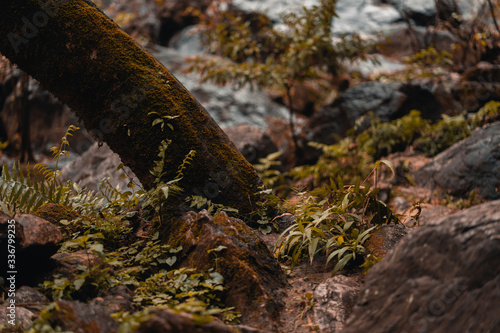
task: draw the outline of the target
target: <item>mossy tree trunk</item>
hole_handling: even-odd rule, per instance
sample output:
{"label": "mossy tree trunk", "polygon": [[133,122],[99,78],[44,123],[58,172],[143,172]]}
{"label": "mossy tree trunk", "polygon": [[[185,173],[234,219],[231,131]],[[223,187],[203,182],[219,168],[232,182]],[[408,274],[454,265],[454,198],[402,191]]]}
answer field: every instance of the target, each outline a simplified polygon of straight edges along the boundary
{"label": "mossy tree trunk", "polygon": [[[236,150],[232,143],[206,111],[170,72],[136,43],[88,0],[0,0],[0,52],[37,80],[63,102],[70,106],[84,122],[85,126],[98,140],[106,142],[136,174],[146,188],[154,187],[154,177],[150,172],[158,159],[160,142],[172,140],[165,154],[165,180],[173,179],[187,154],[192,150],[197,151],[194,159],[183,172],[181,184],[186,194],[197,194],[205,196],[215,202],[239,208],[243,214],[252,209],[261,182],[254,169]],[[166,121],[173,126],[173,130],[160,124],[152,126],[154,120],[164,116],[177,117]]]}

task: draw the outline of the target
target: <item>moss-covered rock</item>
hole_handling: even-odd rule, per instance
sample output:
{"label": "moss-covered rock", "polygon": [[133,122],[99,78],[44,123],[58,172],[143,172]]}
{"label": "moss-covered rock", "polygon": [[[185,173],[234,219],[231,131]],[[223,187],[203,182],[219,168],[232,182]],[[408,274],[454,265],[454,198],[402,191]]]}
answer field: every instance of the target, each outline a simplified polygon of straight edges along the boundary
{"label": "moss-covered rock", "polygon": [[65,220],[72,221],[80,216],[68,207],[60,204],[49,203],[41,206],[32,214],[39,217],[40,217],[50,222],[55,225],[59,225],[60,220]]}
{"label": "moss-covered rock", "polygon": [[372,233],[369,239],[365,242],[365,247],[369,253],[375,256],[380,259],[386,256],[387,254],[411,229],[403,225],[387,224],[388,225],[383,225]]}
{"label": "moss-covered rock", "polygon": [[[275,331],[279,313],[282,308],[283,289],[287,284],[285,275],[265,244],[252,229],[240,220],[228,217],[225,213],[220,213],[213,218],[205,209],[199,213],[189,212],[179,219],[172,222],[163,236],[165,241],[173,247],[182,246],[183,250],[180,265],[204,270],[214,268],[223,275],[226,292],[226,305],[235,307],[241,312],[243,323],[250,323],[268,331]],[[218,248],[218,251],[210,251]]]}

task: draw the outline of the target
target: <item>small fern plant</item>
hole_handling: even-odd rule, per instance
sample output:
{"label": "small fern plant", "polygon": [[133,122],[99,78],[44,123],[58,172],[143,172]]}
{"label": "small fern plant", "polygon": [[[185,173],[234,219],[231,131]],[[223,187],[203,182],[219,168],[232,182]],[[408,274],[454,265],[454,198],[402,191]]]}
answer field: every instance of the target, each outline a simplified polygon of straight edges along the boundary
{"label": "small fern plant", "polygon": [[35,211],[42,205],[46,203],[57,203],[65,205],[69,204],[73,189],[71,182],[63,183],[58,179],[60,172],[57,168],[61,156],[69,156],[68,148],[69,146],[68,138],[74,131],[80,129],[72,124],[66,132],[61,141],[61,145],[52,148],[51,150],[55,163],[55,168],[51,169],[47,165],[38,163],[32,169],[28,163],[24,171],[20,163],[14,163],[11,169],[4,163],[2,167],[2,174],[0,178],[0,207],[5,214],[28,213]]}

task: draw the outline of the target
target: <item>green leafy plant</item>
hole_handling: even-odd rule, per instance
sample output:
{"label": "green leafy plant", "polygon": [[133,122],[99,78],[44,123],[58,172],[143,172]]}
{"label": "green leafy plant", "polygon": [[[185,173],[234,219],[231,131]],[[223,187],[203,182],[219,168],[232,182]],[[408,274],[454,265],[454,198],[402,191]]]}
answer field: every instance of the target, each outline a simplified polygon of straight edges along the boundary
{"label": "green leafy plant", "polygon": [[316,188],[321,186],[330,182],[330,179],[338,179],[340,176],[345,183],[353,183],[359,178],[367,174],[372,170],[374,165],[373,161],[373,157],[366,152],[360,149],[355,137],[346,137],[337,143],[332,145],[310,142],[309,145],[321,150],[322,154],[318,160],[314,165],[299,166],[292,169],[289,173],[290,177],[296,181],[311,178],[312,188]]}
{"label": "green leafy plant", "polygon": [[42,287],[54,300],[65,299],[78,299],[95,297],[101,291],[106,290],[110,287],[109,278],[109,271],[110,267],[106,267],[101,264],[95,265],[92,264],[91,253],[105,259],[104,248],[100,241],[105,237],[99,233],[95,233],[82,236],[66,242],[62,246],[62,251],[75,250],[84,250],[87,255],[87,264],[78,266],[78,272],[72,277],[68,277],[59,275],[55,275],[53,280],[48,280],[43,283]]}
{"label": "green leafy plant", "polygon": [[387,155],[392,152],[403,150],[414,142],[416,138],[420,137],[424,131],[428,128],[429,121],[421,118],[420,112],[416,110],[412,110],[409,114],[390,122],[382,122],[371,114],[367,116],[371,118],[370,127],[357,136],[356,140],[359,144],[360,149],[367,152],[371,156],[377,159]]}
{"label": "green leafy plant", "polygon": [[471,122],[473,127],[477,128],[482,126],[485,124],[500,120],[500,101],[490,101],[483,106],[478,112],[473,115]]}
{"label": "green leafy plant", "polygon": [[[386,205],[377,199],[378,189],[367,185],[361,185],[359,181],[354,186],[344,186],[340,178],[337,184],[332,179],[330,184],[314,191],[298,193],[301,200],[290,208],[296,218],[292,225],[280,235],[276,247],[277,258],[286,258],[290,260],[292,267],[303,257],[308,257],[311,263],[318,254],[326,255],[326,264],[335,259],[337,263],[333,269],[332,274],[336,273],[343,268],[349,262],[365,252],[363,245],[377,225],[394,222],[399,223],[398,219]],[[373,172],[383,163],[393,169],[389,161],[378,161],[375,165]]]}
{"label": "green leafy plant", "polygon": [[118,329],[118,333],[134,333],[139,327],[142,323],[149,320],[154,316],[150,312],[150,308],[146,308],[139,311],[131,313],[127,311],[121,311],[111,314],[111,317],[116,321],[122,323]]}
{"label": "green leafy plant", "polygon": [[262,180],[265,187],[275,189],[279,186],[285,183],[284,177],[282,173],[276,168],[280,166],[282,161],[278,160],[281,156],[281,152],[278,151],[270,154],[264,158],[260,158],[257,164],[253,164],[255,169]]}
{"label": "green leafy plant", "polygon": [[217,204],[212,202],[211,200],[201,196],[194,195],[186,198],[186,202],[189,203],[190,207],[197,210],[206,209],[210,214],[215,215],[221,212],[225,212],[229,214],[238,214],[238,209],[230,207],[225,206],[221,204]]}
{"label": "green leafy plant", "polygon": [[442,120],[428,127],[424,134],[415,140],[415,148],[420,151],[421,151],[426,155],[431,157],[436,155],[457,142],[469,136],[472,130],[472,127],[465,114],[460,114],[462,115],[452,116],[442,115]]}

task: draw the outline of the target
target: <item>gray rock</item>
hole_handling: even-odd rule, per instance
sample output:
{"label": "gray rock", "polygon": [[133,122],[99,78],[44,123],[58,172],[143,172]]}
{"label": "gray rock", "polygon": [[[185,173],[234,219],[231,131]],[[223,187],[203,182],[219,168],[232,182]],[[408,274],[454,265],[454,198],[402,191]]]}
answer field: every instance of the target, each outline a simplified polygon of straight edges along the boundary
{"label": "gray rock", "polygon": [[500,296],[500,200],[484,204],[432,221],[426,226],[416,229],[399,243],[395,249],[369,271],[356,305],[347,320],[343,333],[374,332],[500,332],[500,319],[497,306]]}
{"label": "gray rock", "polygon": [[61,300],[56,302],[57,306],[53,307],[48,311],[50,315],[50,324],[54,327],[59,326],[62,331],[81,332],[93,332],[97,333],[112,332],[117,332],[120,325],[119,321],[116,321],[110,316],[114,309],[109,307],[106,303],[98,299],[96,299],[88,304],[77,301],[65,301]]}
{"label": "gray rock", "polygon": [[[0,327],[4,326],[7,327],[16,327],[12,325],[12,321],[23,331],[27,330],[31,325],[33,321],[37,318],[37,315],[33,312],[24,307],[20,306],[16,306],[14,310],[9,308],[10,304],[8,298],[5,302],[0,305]],[[7,330],[4,331],[7,332]]]}
{"label": "gray rock", "polygon": [[406,66],[400,62],[389,59],[380,54],[373,54],[372,57],[375,61],[369,60],[359,61],[349,65],[348,72],[356,72],[360,73],[364,77],[369,78],[374,75],[389,74],[400,71],[405,70]]}
{"label": "gray rock", "polygon": [[[79,183],[81,187],[85,187],[89,190],[98,191],[99,187],[99,183],[104,177],[109,177],[109,182],[114,186],[119,185],[122,190],[127,188],[128,178],[120,178],[120,174],[123,174],[122,170],[118,171],[115,169],[121,162],[120,158],[117,154],[113,153],[109,147],[105,143],[99,148],[98,143],[94,143],[88,150],[74,161],[61,170],[61,178],[65,180],[71,180],[72,182]],[[135,183],[140,184],[140,182],[128,167],[124,167],[123,171],[132,176]]]}
{"label": "gray rock", "polygon": [[198,11],[203,14],[206,14],[207,9],[214,6],[214,0],[190,0],[186,1],[170,0],[165,0],[161,2],[159,13],[160,25],[159,38],[158,42],[162,45],[167,45],[173,36],[187,27],[195,24],[199,22],[199,16],[194,12]]}
{"label": "gray rock", "polygon": [[48,303],[48,299],[40,292],[30,287],[22,286],[15,290],[15,298],[9,297],[0,305],[0,326],[11,327],[13,322],[23,330],[27,330],[35,319],[36,319],[38,314]]}
{"label": "gray rock", "polygon": [[474,131],[471,136],[457,143],[435,157],[415,173],[414,178],[418,185],[432,189],[440,188],[443,192],[459,197],[467,197],[472,190],[476,190],[479,195],[488,200],[496,199],[500,198],[500,122],[496,122],[485,126]]}
{"label": "gray rock", "polygon": [[393,210],[398,213],[401,213],[408,209],[412,206],[410,202],[406,199],[404,197],[398,196],[393,198],[391,203],[393,207]]}
{"label": "gray rock", "polygon": [[215,120],[220,127],[226,128],[242,124],[250,125],[265,129],[267,125],[269,117],[276,118],[287,119],[288,115],[287,109],[272,101],[263,91],[245,86],[239,88],[231,84],[223,86],[217,85],[210,83],[202,83],[199,75],[193,74],[185,74],[183,71],[186,66],[186,62],[182,54],[172,49],[161,47],[156,47],[149,52],[172,72],[203,106]]}
{"label": "gray rock", "polygon": [[423,204],[422,207],[421,214],[419,220],[415,222],[420,226],[422,226],[430,223],[438,218],[446,216],[451,214],[455,211],[453,209],[445,206],[436,205],[428,204]]}
{"label": "gray rock", "polygon": [[[304,134],[308,140],[329,144],[335,143],[335,136],[344,136],[347,131],[355,125],[358,119],[371,111],[383,121],[390,121],[401,117],[415,109],[420,110],[423,118],[430,119],[439,119],[442,113],[453,114],[455,110],[455,104],[451,96],[441,86],[428,82],[416,82],[408,84],[396,83],[368,82],[356,86],[347,90],[331,104],[321,109],[311,117],[305,127]],[[369,119],[365,119],[362,123],[358,123],[359,129],[365,129],[369,124]]]}
{"label": "gray rock", "polygon": [[53,272],[55,274],[59,274],[66,277],[70,279],[77,274],[81,272],[81,267],[88,267],[89,269],[98,264],[102,263],[102,259],[98,255],[94,254],[91,250],[81,250],[71,253],[66,252],[58,253],[52,256],[52,259],[56,261],[56,266]]}
{"label": "gray rock", "polygon": [[204,51],[204,47],[202,43],[202,36],[199,30],[199,26],[195,25],[196,26],[189,26],[185,28],[175,35],[171,39],[168,46],[172,48],[181,54],[185,56],[192,56],[202,54]]}
{"label": "gray rock", "polygon": [[332,26],[335,32],[339,34],[346,33],[358,33],[366,37],[375,35],[376,33],[390,29],[393,24],[401,20],[401,14],[392,6],[375,1],[357,0],[341,0],[337,1],[336,10],[339,17],[334,19]]}
{"label": "gray rock", "polygon": [[285,12],[299,11],[303,7],[310,7],[320,2],[317,0],[276,0],[272,1],[264,0],[233,0],[232,3],[236,8],[249,12],[254,11],[265,12],[267,16],[276,22],[281,22],[281,14]]}
{"label": "gray rock", "polygon": [[[2,213],[0,217],[0,246],[6,250],[9,243],[11,249],[15,251],[14,255],[23,256],[28,254],[33,255],[33,260],[44,258],[48,258],[57,251],[58,245],[63,239],[62,233],[56,226],[45,220],[37,216],[26,214],[18,215],[13,218],[7,215]],[[8,236],[12,234],[11,231],[15,231],[15,238]],[[8,251],[3,251],[2,254],[6,256]],[[16,270],[15,267],[9,270]]]}
{"label": "gray rock", "polygon": [[267,134],[263,131],[260,128],[248,125],[239,125],[223,129],[224,131],[235,145],[240,153],[251,163],[256,163],[261,158],[263,158],[272,153],[277,151],[278,149]]}
{"label": "gray rock", "polygon": [[371,82],[361,84],[347,90],[331,104],[321,109],[310,118],[304,132],[308,141],[315,141],[328,144],[332,144],[336,141],[335,137],[343,137],[348,130],[354,126],[357,119],[372,110],[377,115],[386,119],[386,120],[400,109],[407,97],[397,89],[401,88],[402,84],[398,83],[392,83],[386,84],[379,82]]}
{"label": "gray rock", "polygon": [[39,291],[27,286],[22,286],[16,290],[16,298],[15,296],[16,303],[34,303],[31,305],[36,305],[37,303],[43,305],[49,301],[46,296]]}
{"label": "gray rock", "polygon": [[340,332],[347,317],[355,303],[359,293],[360,285],[356,280],[341,275],[337,275],[318,285],[314,292],[314,313],[317,324],[321,333],[331,333]]}
{"label": "gray rock", "polygon": [[485,3],[484,1],[480,0],[456,0],[457,5],[459,9],[459,12],[463,19],[468,20],[472,20],[477,15],[480,10],[480,9]]}
{"label": "gray rock", "polygon": [[16,290],[14,299],[15,303],[11,303],[11,298],[7,299],[0,307],[0,326],[4,325],[8,327],[12,325],[12,313],[12,304],[15,304],[15,321],[23,330],[27,330],[38,316],[41,311],[50,303],[46,296],[40,292],[28,286],[22,286]]}

